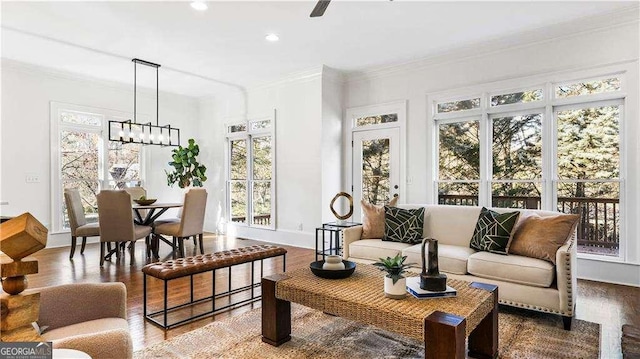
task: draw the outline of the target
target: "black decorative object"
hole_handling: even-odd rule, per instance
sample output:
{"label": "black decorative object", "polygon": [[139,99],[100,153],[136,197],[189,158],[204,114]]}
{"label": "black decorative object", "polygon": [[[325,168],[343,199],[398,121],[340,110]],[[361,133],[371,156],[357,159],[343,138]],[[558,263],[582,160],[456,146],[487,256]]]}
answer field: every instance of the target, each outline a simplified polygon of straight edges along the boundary
{"label": "black decorative object", "polygon": [[[425,238],[422,243],[422,271],[420,275],[420,289],[436,292],[444,291],[447,289],[446,282],[447,278],[445,274],[439,274],[438,257],[438,243],[437,239]],[[427,265],[425,257],[425,246],[428,242],[429,245],[428,250],[428,270],[426,269]]]}
{"label": "black decorative object", "polygon": [[310,263],[310,269],[314,275],[322,278],[329,279],[341,279],[346,278],[350,276],[354,273],[356,267],[356,263],[346,260],[342,260],[345,265],[345,270],[326,270],[322,268],[325,261],[317,261]]}
{"label": "black decorative object", "polygon": [[[108,124],[109,126],[109,140],[124,143],[134,143],[146,145],[175,146],[180,146],[180,130],[169,125],[159,126],[159,83],[158,70],[161,65],[138,59],[132,59],[134,66],[134,101],[133,122],[131,119],[123,121],[110,120]],[[137,123],[137,64],[156,68],[156,126],[152,122],[144,123]]]}

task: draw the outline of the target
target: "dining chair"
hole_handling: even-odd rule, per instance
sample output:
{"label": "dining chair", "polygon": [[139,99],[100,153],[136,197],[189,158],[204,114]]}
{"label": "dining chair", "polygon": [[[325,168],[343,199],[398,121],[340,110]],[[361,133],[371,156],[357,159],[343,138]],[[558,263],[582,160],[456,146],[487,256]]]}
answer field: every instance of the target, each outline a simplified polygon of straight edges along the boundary
{"label": "dining chair", "polygon": [[[146,189],[143,187],[137,186],[133,186],[135,187],[125,187],[124,190],[125,191],[130,194],[131,198],[131,204],[135,203],[134,200],[139,199],[141,198],[139,197],[145,196],[146,198],[147,193]],[[142,220],[144,219],[147,213],[147,210],[143,209],[138,211],[140,215]]]}
{"label": "dining chair", "polygon": [[87,237],[100,236],[100,229],[98,223],[87,223],[82,204],[82,200],[78,189],[74,188],[69,188],[64,190],[64,197],[71,230],[71,241],[70,258],[73,258],[76,248],[77,237],[82,237],[81,254],[83,254],[85,249]]}
{"label": "dining chair", "polygon": [[[154,235],[164,235],[173,237],[173,242],[174,254],[177,248],[181,256],[184,256],[184,240],[197,235],[201,254],[204,254],[203,237],[203,230],[207,196],[206,190],[202,188],[191,188],[185,195],[184,203],[181,217],[171,222],[163,221],[157,221],[154,230]],[[160,241],[155,240],[156,246]],[[157,254],[157,247],[155,249]]]}
{"label": "dining chair", "polygon": [[120,248],[119,244],[123,242],[131,242],[130,249],[131,264],[133,264],[135,255],[135,242],[140,239],[145,238],[146,250],[147,257],[149,257],[152,248],[150,235],[152,231],[152,227],[138,225],[134,224],[131,206],[131,198],[130,194],[123,190],[102,190],[97,196],[98,203],[100,234],[101,232],[101,254],[100,265],[103,266],[105,258],[105,244],[109,242],[116,242],[116,247],[115,252],[118,258],[120,257]]}

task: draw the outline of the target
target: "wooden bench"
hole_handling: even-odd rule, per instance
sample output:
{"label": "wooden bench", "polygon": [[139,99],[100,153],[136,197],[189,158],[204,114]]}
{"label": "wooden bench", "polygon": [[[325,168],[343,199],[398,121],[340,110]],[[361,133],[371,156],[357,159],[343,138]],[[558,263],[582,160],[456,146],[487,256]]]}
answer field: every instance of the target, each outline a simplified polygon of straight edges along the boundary
{"label": "wooden bench", "polygon": [[[255,263],[260,260],[260,278],[263,278],[264,263],[265,259],[282,256],[282,271],[286,270],[286,249],[270,245],[254,245],[245,247],[201,255],[148,264],[142,268],[143,274],[143,309],[145,318],[154,324],[166,330],[206,316],[214,314],[259,300],[262,295],[255,295],[255,288],[261,285],[260,279],[255,282]],[[190,276],[190,301],[173,307],[168,307],[168,282],[172,280]],[[153,277],[163,281],[164,287],[163,309],[148,313],[147,302],[147,276]],[[169,313],[185,307],[189,307],[211,300],[211,309],[203,313],[193,314],[187,318],[168,324]],[[210,296],[194,300],[194,275],[212,272],[212,291]],[[251,279],[248,285],[232,289],[231,268],[235,265],[251,263]],[[216,270],[228,268],[228,290],[221,293],[216,293]],[[231,303],[231,295],[239,293],[244,291],[250,291],[250,298]],[[229,304],[216,308],[216,299],[229,296]],[[155,318],[160,315],[164,316],[161,322]]]}

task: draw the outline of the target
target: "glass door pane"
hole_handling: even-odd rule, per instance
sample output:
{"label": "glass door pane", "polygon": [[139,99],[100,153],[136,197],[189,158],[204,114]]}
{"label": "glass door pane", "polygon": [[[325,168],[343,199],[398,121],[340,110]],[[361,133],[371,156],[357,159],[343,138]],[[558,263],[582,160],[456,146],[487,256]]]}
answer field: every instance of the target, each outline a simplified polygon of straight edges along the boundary
{"label": "glass door pane", "polygon": [[558,175],[557,192],[558,211],[580,214],[581,218],[578,227],[578,252],[612,256],[619,256],[620,228],[620,184],[619,180],[620,170],[620,137],[619,132],[620,116],[619,105],[607,105],[557,111],[557,171]]}
{"label": "glass door pane", "polygon": [[251,137],[252,149],[251,153],[252,157],[252,182],[251,203],[252,213],[251,226],[271,226],[272,202],[271,203],[272,191],[271,185],[272,171],[272,136]]}
{"label": "glass door pane", "polygon": [[248,200],[247,161],[247,139],[229,140],[229,159],[230,157],[229,176],[230,180],[229,187],[229,193],[231,221],[239,223],[247,223],[248,211],[247,198]]}

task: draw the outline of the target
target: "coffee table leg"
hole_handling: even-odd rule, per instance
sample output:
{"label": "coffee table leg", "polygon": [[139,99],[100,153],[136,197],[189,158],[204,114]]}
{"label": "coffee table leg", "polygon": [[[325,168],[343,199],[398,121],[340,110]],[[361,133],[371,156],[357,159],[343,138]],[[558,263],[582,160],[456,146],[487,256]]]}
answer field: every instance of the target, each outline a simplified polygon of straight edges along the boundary
{"label": "coffee table leg", "polygon": [[498,357],[498,287],[494,285],[476,282],[472,282],[471,287],[489,291],[493,293],[493,301],[494,303],[492,311],[488,314],[470,334],[468,343],[469,349],[469,356],[474,358],[489,359],[494,359]]}
{"label": "coffee table leg", "polygon": [[290,340],[291,328],[291,306],[290,302],[276,298],[276,281],[288,278],[286,275],[278,274],[266,277],[263,277],[261,282],[262,298],[262,341],[274,346],[278,346]]}
{"label": "coffee table leg", "polygon": [[466,319],[452,314],[436,311],[425,319],[425,358],[430,359],[438,358],[447,359],[465,359],[465,353]]}

